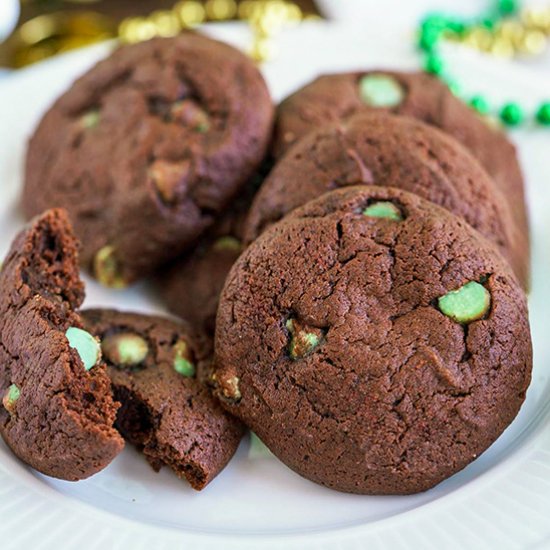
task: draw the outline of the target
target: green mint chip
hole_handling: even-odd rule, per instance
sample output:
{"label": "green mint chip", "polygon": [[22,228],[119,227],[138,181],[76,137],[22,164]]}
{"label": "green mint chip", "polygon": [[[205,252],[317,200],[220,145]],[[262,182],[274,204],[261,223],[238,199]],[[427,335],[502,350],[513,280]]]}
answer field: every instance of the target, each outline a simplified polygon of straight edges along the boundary
{"label": "green mint chip", "polygon": [[101,356],[101,349],[98,340],[86,331],[76,327],[70,327],[65,334],[70,346],[77,351],[83,363],[86,370],[89,370],[97,364]]}
{"label": "green mint chip", "polygon": [[404,92],[401,86],[397,80],[389,75],[379,74],[369,74],[362,77],[359,82],[359,91],[361,99],[364,103],[372,107],[387,108],[395,107],[401,104],[404,98]]}
{"label": "green mint chip", "polygon": [[491,297],[489,292],[482,284],[472,281],[467,283],[458,289],[450,292],[438,298],[438,306],[440,311],[455,321],[464,324],[477,320],[483,317],[489,309],[491,301]]}
{"label": "green mint chip", "polygon": [[104,355],[111,364],[118,366],[133,366],[138,365],[144,361],[148,354],[149,350],[149,346],[146,340],[139,335],[132,332],[120,332],[111,334],[103,338],[101,345]]}
{"label": "green mint chip", "polygon": [[173,366],[175,371],[179,374],[186,377],[191,377],[195,376],[196,369],[191,359],[189,348],[187,344],[184,340],[180,339],[174,346],[174,359]]}
{"label": "green mint chip", "polygon": [[371,204],[363,210],[362,214],[368,217],[388,219],[394,221],[403,221],[403,216],[399,208],[392,203],[388,201],[379,201]]}

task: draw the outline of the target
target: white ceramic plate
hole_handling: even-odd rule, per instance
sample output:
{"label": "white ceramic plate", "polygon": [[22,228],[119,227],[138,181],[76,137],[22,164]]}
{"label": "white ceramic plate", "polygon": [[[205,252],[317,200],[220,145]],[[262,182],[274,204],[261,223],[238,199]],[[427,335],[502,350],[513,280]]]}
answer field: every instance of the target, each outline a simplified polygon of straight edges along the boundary
{"label": "white ceramic plate", "polygon": [[[533,382],[521,413],[501,437],[484,455],[463,471],[425,494],[403,497],[368,497],[338,493],[303,480],[270,455],[251,453],[248,439],[243,442],[234,460],[218,478],[201,493],[196,493],[166,469],[156,475],[137,452],[129,447],[106,470],[88,480],[73,484],[45,477],[22,464],[0,443],[0,548],[7,549],[168,549],[265,549],[353,548],[386,549],[439,548],[518,548],[547,547],[550,542],[550,395],[548,317],[550,307],[548,277],[550,270],[550,160],[547,153],[550,135],[538,130],[516,135],[526,173],[531,201],[533,244],[533,286],[530,300],[535,356]],[[26,142],[43,110],[79,74],[107,52],[107,46],[99,46],[47,62],[5,80],[0,86],[0,255],[5,253],[14,234],[24,224],[17,206]],[[324,24],[309,24],[285,33],[280,42],[281,51],[277,60],[266,65],[264,71],[276,100],[322,71],[375,66],[415,68],[415,58],[405,38],[399,45],[392,39]],[[164,311],[146,284],[126,291],[109,291],[88,280],[86,306],[112,306],[149,312]],[[536,90],[536,85],[512,75],[495,74],[491,81],[511,93],[524,94],[525,89]],[[247,32],[236,24],[210,27],[209,32],[242,46],[247,42]]]}

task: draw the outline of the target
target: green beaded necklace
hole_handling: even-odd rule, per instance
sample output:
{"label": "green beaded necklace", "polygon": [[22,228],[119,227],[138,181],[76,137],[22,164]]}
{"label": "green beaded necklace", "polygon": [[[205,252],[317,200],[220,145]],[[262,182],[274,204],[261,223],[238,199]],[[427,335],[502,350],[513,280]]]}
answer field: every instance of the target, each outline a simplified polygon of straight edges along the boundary
{"label": "green beaded necklace", "polygon": [[[490,12],[484,16],[471,20],[465,20],[437,14],[428,15],[420,24],[418,35],[418,46],[425,55],[424,69],[444,81],[456,95],[461,96],[456,83],[446,70],[445,62],[440,51],[441,40],[446,37],[454,37],[459,38],[472,28],[481,25],[491,30],[502,19],[518,14],[520,0],[496,0],[496,4]],[[550,128],[550,101],[543,101],[532,115],[528,116],[525,109],[517,102],[509,102],[499,106],[491,106],[485,97],[479,94],[471,97],[462,97],[472,108],[482,115],[496,114],[507,127],[516,127],[530,119],[542,126]]]}

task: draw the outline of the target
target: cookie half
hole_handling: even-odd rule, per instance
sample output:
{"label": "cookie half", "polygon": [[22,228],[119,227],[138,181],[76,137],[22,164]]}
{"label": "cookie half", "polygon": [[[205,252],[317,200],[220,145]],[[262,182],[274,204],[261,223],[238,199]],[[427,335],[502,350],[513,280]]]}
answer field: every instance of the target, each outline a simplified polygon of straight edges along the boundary
{"label": "cookie half", "polygon": [[295,142],[312,130],[330,122],[336,122],[359,112],[383,111],[413,117],[442,130],[461,142],[482,165],[494,180],[508,202],[516,225],[523,234],[524,246],[527,256],[529,252],[529,231],[523,179],[515,148],[502,130],[481,117],[452,94],[450,90],[438,79],[425,73],[410,73],[377,70],[373,71],[323,75],[285,99],[278,108],[274,145],[274,153],[278,158]]}
{"label": "cookie half", "polygon": [[42,120],[29,144],[22,204],[27,217],[49,207],[62,205],[69,211],[77,235],[83,243],[81,262],[105,285],[119,287],[141,277],[189,248],[214,221],[263,160],[272,129],[273,107],[265,82],[253,62],[232,47],[196,34],[187,33],[174,38],[161,38],[120,48],[81,78],[55,103]]}
{"label": "cookie half", "polygon": [[65,210],[50,210],[34,220],[16,237],[0,272],[0,394],[2,401],[0,408],[0,433],[7,444],[20,459],[46,475],[72,481],[86,478],[106,467],[123,448],[123,440],[113,426],[118,405],[112,398],[110,382],[106,375],[99,344],[84,328],[77,310],[84,298],[84,288],[79,278],[77,244]]}
{"label": "cookie half", "polygon": [[312,132],[293,147],[275,167],[256,196],[248,217],[245,238],[250,243],[263,229],[295,208],[335,188],[360,184],[369,184],[397,187],[417,194],[459,215],[498,247],[511,264],[521,283],[527,287],[529,276],[529,256],[522,233],[514,223],[508,204],[490,177],[464,147],[443,132],[411,118],[382,113],[360,113],[342,122],[328,125]]}
{"label": "cookie half", "polygon": [[121,403],[116,422],[116,426],[125,439],[139,448],[155,471],[167,464],[179,477],[186,479],[194,489],[201,490],[223,469],[235,452],[243,434],[243,426],[239,421],[228,414],[212,396],[208,388],[201,383],[202,370],[200,362],[203,353],[199,344],[183,324],[159,317],[101,309],[92,309],[81,312],[87,329],[100,339],[104,358],[107,364],[115,396]]}
{"label": "cookie half", "polygon": [[217,321],[214,377],[218,396],[228,411],[241,418],[284,463],[306,478],[341,491],[368,494],[405,494],[425,491],[460,470],[486,450],[516,416],[530,381],[532,350],[525,294],[498,250],[461,219],[416,195],[392,188],[361,186],[333,191],[295,211],[252,243],[232,268],[221,297]]}

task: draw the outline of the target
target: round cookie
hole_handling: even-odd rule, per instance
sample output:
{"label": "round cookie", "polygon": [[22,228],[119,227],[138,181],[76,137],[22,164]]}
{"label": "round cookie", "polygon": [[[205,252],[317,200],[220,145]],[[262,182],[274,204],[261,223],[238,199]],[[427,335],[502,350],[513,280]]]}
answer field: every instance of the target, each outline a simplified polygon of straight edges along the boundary
{"label": "round cookie", "polygon": [[162,297],[169,310],[173,313],[184,319],[209,341],[213,342],[218,301],[228,273],[243,249],[242,242],[231,234],[217,238],[213,238],[203,241],[191,255],[187,256],[176,263],[168,270],[166,274],[160,277],[159,286]]}
{"label": "round cookie", "polygon": [[459,215],[498,247],[511,264],[522,285],[528,286],[529,257],[522,234],[513,222],[507,203],[491,179],[475,159],[460,144],[444,133],[417,120],[384,113],[358,113],[344,122],[328,125],[311,133],[292,148],[277,164],[256,196],[248,217],[245,233],[246,242],[251,242],[267,226],[297,207],[337,187],[360,184],[371,184],[396,187],[413,192]]}
{"label": "round cookie", "polygon": [[227,410],[241,418],[282,461],[304,477],[340,491],[368,494],[407,494],[426,490],[465,467],[494,441],[518,413],[530,380],[532,351],[525,295],[504,259],[493,246],[463,220],[413,194],[392,188],[361,186],[333,191],[297,210],[265,232],[242,254],[229,274],[220,302],[217,321],[214,380],[216,391]]}
{"label": "round cookie", "polygon": [[53,106],[44,117],[29,144],[22,204],[27,216],[32,216],[50,206],[63,206],[69,211],[77,234],[83,242],[82,263],[104,284],[117,287],[124,286],[182,253],[208,228],[262,161],[271,133],[273,108],[264,80],[252,61],[232,47],[199,35],[189,33],[173,38],[161,38],[120,48],[78,80]]}
{"label": "round cookie", "polygon": [[157,281],[159,289],[165,304],[171,312],[186,320],[204,339],[206,344],[211,344],[212,351],[218,302],[227,274],[243,248],[242,244],[245,220],[252,200],[270,167],[265,164],[259,173],[253,178],[248,183],[217,222],[201,240],[195,249],[158,273]]}
{"label": "round cookie", "polygon": [[201,346],[185,325],[159,317],[101,309],[83,310],[82,315],[87,329],[99,338],[115,396],[122,403],[117,416],[116,426],[125,439],[139,448],[156,472],[166,464],[181,478],[185,478],[195,490],[201,490],[223,469],[235,452],[243,434],[243,427],[238,420],[227,414],[201,382]]}
{"label": "round cookie", "polygon": [[382,110],[412,117],[439,128],[459,141],[473,154],[492,177],[509,203],[514,220],[522,234],[525,253],[529,257],[529,232],[523,179],[515,148],[502,130],[489,124],[450,92],[447,86],[435,77],[425,73],[408,73],[376,70],[363,72],[335,74],[321,76],[284,100],[278,108],[273,151],[278,158],[294,143],[310,131],[329,122],[335,122],[358,112]]}
{"label": "round cookie", "polygon": [[83,301],[84,291],[78,272],[77,244],[65,212],[61,210],[50,210],[35,220],[16,237],[0,272],[0,415],[0,433],[7,444],[20,459],[46,475],[73,481],[86,478],[106,467],[123,448],[123,440],[113,427],[118,404],[112,400],[110,383],[102,363],[99,343],[83,328],[82,319],[76,311]]}

